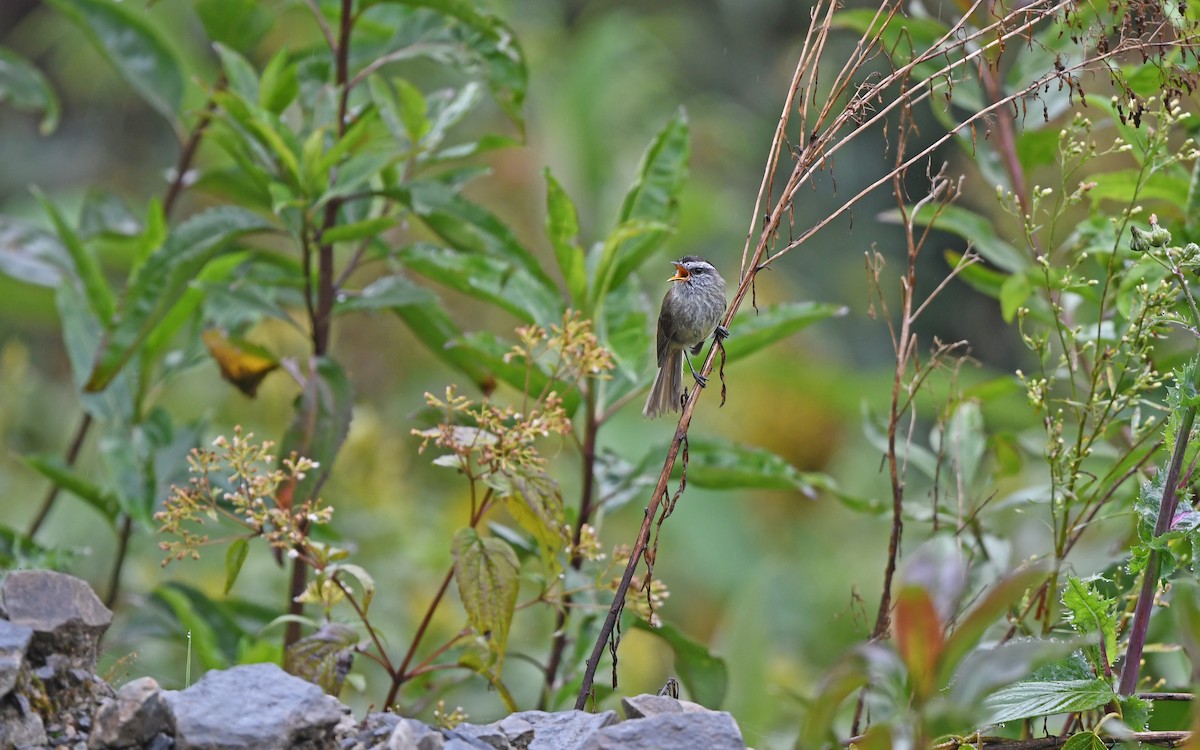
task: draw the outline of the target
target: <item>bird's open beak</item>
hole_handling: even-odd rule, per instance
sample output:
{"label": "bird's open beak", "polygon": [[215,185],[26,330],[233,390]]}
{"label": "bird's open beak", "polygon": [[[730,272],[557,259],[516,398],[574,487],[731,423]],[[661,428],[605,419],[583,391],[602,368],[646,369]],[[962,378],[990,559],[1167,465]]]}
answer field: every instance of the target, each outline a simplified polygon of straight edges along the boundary
{"label": "bird's open beak", "polygon": [[678,263],[673,263],[676,269],[676,274],[668,279],[669,281],[674,282],[686,280],[689,276],[689,272],[684,267]]}

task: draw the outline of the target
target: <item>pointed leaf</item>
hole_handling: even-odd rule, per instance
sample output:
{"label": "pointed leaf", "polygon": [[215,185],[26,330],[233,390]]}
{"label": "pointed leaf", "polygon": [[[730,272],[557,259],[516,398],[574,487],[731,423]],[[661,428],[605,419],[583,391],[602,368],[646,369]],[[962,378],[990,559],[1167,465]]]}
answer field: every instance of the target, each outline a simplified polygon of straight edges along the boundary
{"label": "pointed leaf", "polygon": [[119,314],[101,349],[86,388],[90,392],[102,391],[126,363],[149,334],[177,302],[188,284],[210,260],[226,250],[231,241],[247,233],[270,229],[271,225],[255,214],[235,207],[220,207],[208,210],[189,219],[173,230],[165,242],[136,271],[125,294]]}
{"label": "pointed leaf", "polygon": [[420,244],[403,249],[398,256],[407,267],[435,281],[506,310],[527,323],[536,323],[544,327],[561,320],[563,312],[562,302],[556,290],[525,270],[499,258],[459,252],[426,244]]}
{"label": "pointed leaf", "polygon": [[363,615],[367,614],[376,590],[376,585],[374,579],[365,569],[358,565],[347,563],[339,563],[328,567],[327,572],[331,576],[341,573],[345,573],[357,580],[362,591],[361,598],[359,602]]}
{"label": "pointed leaf", "polygon": [[1067,620],[1077,632],[1083,635],[1096,634],[1104,641],[1106,661],[1110,667],[1117,658],[1117,638],[1118,616],[1115,599],[1102,596],[1095,587],[1074,576],[1068,576],[1066,585],[1063,592],[1062,600],[1067,609]]}
{"label": "pointed leaf", "polygon": [[411,306],[438,306],[437,296],[430,290],[420,286],[403,276],[394,275],[380,278],[373,282],[356,294],[345,294],[337,300],[336,307],[337,312],[387,310]]}
{"label": "pointed leaf", "polygon": [[92,311],[103,327],[107,326],[112,319],[115,307],[114,296],[91,249],[86,247],[73,228],[69,225],[53,203],[39,190],[34,188],[34,194],[50,218],[63,244],[71,258],[74,273],[82,285]]}
{"label": "pointed leaf", "polygon": [[578,243],[579,225],[576,207],[569,196],[547,168],[544,172],[547,188],[547,206],[546,233],[554,250],[556,260],[572,301],[577,306],[583,305],[586,299],[587,281],[584,250]]}
{"label": "pointed leaf", "polygon": [[43,136],[51,134],[57,127],[60,109],[59,101],[55,92],[41,72],[23,57],[4,47],[0,47],[0,103],[7,103],[19,110],[43,113],[43,117],[38,129]]}
{"label": "pointed leaf", "polygon": [[[987,218],[968,209],[952,205],[939,208],[927,203],[912,219],[917,226],[927,226],[934,222],[937,229],[954,234],[963,239],[985,259],[1004,271],[1015,273],[1032,266],[1032,257],[1004,239]],[[880,214],[879,220],[890,223],[899,223],[902,217],[897,209],[891,209]]]}
{"label": "pointed leaf", "polygon": [[[802,472],[781,457],[765,448],[737,443],[726,438],[689,438],[688,449],[687,479],[689,486],[710,489],[762,489],[795,490],[814,498],[818,488],[825,486],[829,480],[821,474]],[[654,457],[665,455],[666,447],[649,453]],[[682,473],[682,464],[677,464],[677,475]]]}
{"label": "pointed leaf", "polygon": [[901,589],[896,599],[894,625],[897,647],[908,669],[910,679],[919,698],[923,699],[929,697],[936,684],[935,680],[944,642],[944,633],[930,593],[920,586],[908,585]]}
{"label": "pointed leaf", "polygon": [[468,200],[449,187],[440,183],[427,181],[412,184],[406,187],[385,191],[386,195],[400,201],[414,213],[435,233],[456,250],[504,259],[528,272],[549,289],[554,289],[553,282],[541,267],[540,263],[501,220],[485,208]]}
{"label": "pointed leaf", "polygon": [[20,458],[26,465],[48,479],[60,488],[78,497],[101,514],[115,530],[117,516],[120,511],[119,499],[112,493],[103,489],[68,466],[58,456],[34,455]]}
{"label": "pointed leaf", "polygon": [[[686,114],[681,108],[656,136],[643,157],[635,182],[625,197],[618,219],[618,225],[635,220],[658,223],[673,228],[678,220],[678,196],[685,181],[690,153],[690,134]],[[666,239],[666,231],[645,234],[620,244],[607,259],[601,261],[595,275],[597,286],[593,291],[593,300],[598,301],[604,297],[608,290],[621,284],[624,279],[650,258],[652,252]]]}
{"label": "pointed leaf", "polygon": [[984,699],[984,707],[990,712],[987,723],[1001,723],[1035,717],[1093,710],[1105,706],[1117,696],[1107,680],[1100,678],[1090,679],[1038,681],[1020,682],[998,691]]}
{"label": "pointed leaf", "polygon": [[523,126],[522,109],[526,92],[528,75],[524,56],[514,31],[501,19],[466,0],[370,0],[364,5],[369,6],[382,2],[393,2],[417,8],[427,8],[446,18],[446,41],[459,43],[467,54],[467,71],[482,75],[496,100],[509,118],[519,127]]}
{"label": "pointed leaf", "polygon": [[225,561],[225,580],[223,594],[228,595],[239,575],[249,551],[249,544],[245,538],[238,538],[232,542],[226,552]]}
{"label": "pointed leaf", "polygon": [[756,316],[753,310],[744,308],[731,325],[731,335],[724,343],[729,360],[734,361],[743,358],[791,335],[814,323],[830,318],[844,316],[849,310],[843,306],[812,302],[783,303],[762,308]]}
{"label": "pointed leaf", "polygon": [[463,528],[453,538],[454,576],[469,623],[478,635],[486,639],[489,650],[496,658],[495,674],[499,674],[506,649],[509,628],[516,603],[519,586],[519,564],[516,555],[506,542],[495,537],[481,538],[473,528]]}
{"label": "pointed leaf", "polygon": [[181,107],[184,89],[183,67],[171,46],[145,18],[128,4],[101,0],[48,0],[83,30],[85,34],[128,83],[152,106],[172,122],[177,120]]}

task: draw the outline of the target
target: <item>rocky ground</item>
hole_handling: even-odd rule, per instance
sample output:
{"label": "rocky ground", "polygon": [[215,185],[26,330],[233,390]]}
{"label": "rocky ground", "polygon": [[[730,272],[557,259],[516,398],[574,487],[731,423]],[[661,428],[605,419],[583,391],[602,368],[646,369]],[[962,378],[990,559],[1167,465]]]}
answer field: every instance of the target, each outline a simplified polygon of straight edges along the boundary
{"label": "rocky ground", "polygon": [[99,639],[111,622],[111,614],[84,581],[51,571],[14,571],[5,577],[0,593],[0,748],[87,750],[138,748],[155,750],[507,750],[742,750],[746,747],[731,715],[667,697],[644,695],[622,700],[624,721],[614,712],[520,712],[488,725],[460,724],[452,729],[439,728],[393,714],[373,712],[360,720],[336,699],[273,664],[252,664],[211,672],[183,691],[164,690],[149,676],[129,682],[115,690],[94,674]]}

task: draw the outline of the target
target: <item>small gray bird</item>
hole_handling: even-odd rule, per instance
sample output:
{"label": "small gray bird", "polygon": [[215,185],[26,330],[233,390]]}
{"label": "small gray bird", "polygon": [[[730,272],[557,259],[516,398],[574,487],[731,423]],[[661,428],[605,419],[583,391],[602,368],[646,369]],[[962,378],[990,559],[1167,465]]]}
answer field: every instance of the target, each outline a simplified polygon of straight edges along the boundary
{"label": "small gray bird", "polygon": [[676,273],[668,280],[673,283],[663,299],[657,327],[657,358],[658,370],[643,412],[644,417],[655,418],[669,411],[680,411],[683,393],[682,368],[685,359],[699,387],[706,386],[706,379],[697,373],[686,355],[688,349],[694,355],[699,354],[705,341],[715,332],[718,338],[725,338],[729,331],[718,325],[726,309],[725,282],[712,264],[700,257],[688,255],[674,262]]}

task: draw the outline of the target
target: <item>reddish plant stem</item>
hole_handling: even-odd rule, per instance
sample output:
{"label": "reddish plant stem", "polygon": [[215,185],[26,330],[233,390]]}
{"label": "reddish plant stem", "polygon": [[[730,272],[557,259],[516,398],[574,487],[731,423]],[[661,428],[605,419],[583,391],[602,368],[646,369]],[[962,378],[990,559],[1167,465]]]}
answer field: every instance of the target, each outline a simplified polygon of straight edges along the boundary
{"label": "reddish plant stem", "polygon": [[[586,418],[582,454],[582,491],[579,511],[573,531],[573,540],[576,550],[580,546],[584,526],[590,522],[594,509],[594,495],[596,448],[596,436],[601,423],[597,417],[593,383],[588,386],[586,397]],[[556,612],[554,638],[545,669],[544,688],[538,708],[545,711],[551,698],[568,640],[566,629],[568,623],[570,607],[573,600],[569,593],[564,593],[560,607]],[[580,571],[584,559],[576,551],[568,563],[573,570]]]}
{"label": "reddish plant stem", "polygon": [[[1143,575],[1142,585],[1135,607],[1128,645],[1118,690],[1119,695],[1132,695],[1139,679],[1141,662],[1150,618],[1158,585],[1161,556],[1160,549],[1152,548]],[[1178,499],[1177,487],[1190,432],[1196,416],[1196,407],[1192,406],[1184,411],[1176,437],[1175,447],[1164,483],[1163,493],[1154,533],[1158,538],[1168,531],[1176,510]]]}
{"label": "reddish plant stem", "polygon": [[[324,357],[329,350],[333,307],[335,299],[335,277],[334,256],[332,243],[318,240],[317,297],[314,311],[310,300],[313,353],[315,357]],[[337,45],[334,51],[336,70],[336,83],[340,91],[336,124],[338,136],[344,135],[349,93],[348,88],[349,53],[353,19],[353,0],[342,0]],[[303,615],[303,605],[297,601],[307,587],[307,566],[301,557],[293,558],[289,603],[289,615]],[[326,204],[322,231],[335,226],[340,203],[336,200],[331,200]],[[293,621],[288,623],[285,633],[285,649],[300,638],[300,623]],[[307,237],[302,241],[307,248]],[[314,371],[308,377],[317,377]]]}

